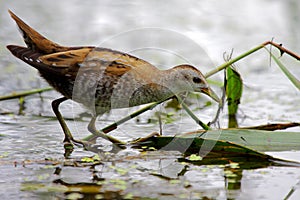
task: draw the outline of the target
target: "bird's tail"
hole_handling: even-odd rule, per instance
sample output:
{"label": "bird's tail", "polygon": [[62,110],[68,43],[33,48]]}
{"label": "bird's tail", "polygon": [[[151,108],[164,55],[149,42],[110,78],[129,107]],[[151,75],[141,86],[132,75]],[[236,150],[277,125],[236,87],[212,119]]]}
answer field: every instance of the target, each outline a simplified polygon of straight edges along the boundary
{"label": "bird's tail", "polygon": [[39,52],[33,50],[27,47],[23,47],[15,45],[8,45],[7,47],[12,54],[26,63],[32,66],[40,71],[43,76],[44,73],[49,74],[54,74],[57,76],[62,76],[62,70],[64,70],[64,68],[60,67],[52,67],[40,61],[39,57],[43,56],[43,54]]}
{"label": "bird's tail", "polygon": [[70,48],[62,46],[49,40],[40,34],[28,25],[18,17],[11,11],[9,10],[8,12],[15,21],[23,35],[23,38],[28,48],[34,51],[39,52],[43,54],[47,54],[65,51],[69,50]]}

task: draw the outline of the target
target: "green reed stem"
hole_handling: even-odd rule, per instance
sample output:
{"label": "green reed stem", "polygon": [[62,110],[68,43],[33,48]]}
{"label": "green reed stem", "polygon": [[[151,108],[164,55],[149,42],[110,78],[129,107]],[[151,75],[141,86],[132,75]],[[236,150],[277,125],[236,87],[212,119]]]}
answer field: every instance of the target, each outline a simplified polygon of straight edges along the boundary
{"label": "green reed stem", "polygon": [[223,64],[218,66],[213,70],[205,74],[206,79],[207,78],[211,76],[224,69],[232,64],[253,53],[268,45],[271,45],[275,47],[279,50],[281,54],[285,53],[298,60],[300,60],[300,55],[297,54],[285,48],[280,44],[275,43],[272,41],[267,41],[257,46],[242,54],[232,59],[227,62],[223,63]]}
{"label": "green reed stem", "polygon": [[206,79],[207,78],[226,68],[227,67],[240,60],[247,56],[248,56],[253,53],[264,47],[265,47],[266,44],[264,43],[262,44],[257,46],[242,54],[218,66],[214,69],[205,74]]}
{"label": "green reed stem", "polygon": [[35,89],[27,91],[22,92],[18,92],[10,94],[11,95],[0,96],[0,101],[5,100],[7,100],[17,98],[23,97],[34,94],[43,92],[51,90],[52,90],[54,89],[49,87],[47,88]]}
{"label": "green reed stem", "polygon": [[208,125],[204,123],[200,120],[198,118],[189,108],[183,101],[179,96],[176,96],[179,102],[185,110],[196,123],[200,125],[203,129],[208,130],[212,129],[208,126]]}

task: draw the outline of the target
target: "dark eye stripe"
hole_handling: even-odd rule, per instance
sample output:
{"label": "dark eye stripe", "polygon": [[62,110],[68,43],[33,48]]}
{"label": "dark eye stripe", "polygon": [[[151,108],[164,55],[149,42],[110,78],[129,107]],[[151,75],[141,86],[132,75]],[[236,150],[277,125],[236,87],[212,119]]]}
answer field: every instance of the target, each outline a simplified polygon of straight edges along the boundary
{"label": "dark eye stripe", "polygon": [[194,83],[201,83],[202,82],[201,78],[197,77],[194,77],[193,80]]}

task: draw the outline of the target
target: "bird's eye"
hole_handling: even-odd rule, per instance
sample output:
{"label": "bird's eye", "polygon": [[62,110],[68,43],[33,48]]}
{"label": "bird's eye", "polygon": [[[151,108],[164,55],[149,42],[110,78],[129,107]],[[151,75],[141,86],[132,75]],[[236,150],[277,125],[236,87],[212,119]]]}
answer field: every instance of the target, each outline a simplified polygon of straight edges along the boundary
{"label": "bird's eye", "polygon": [[201,83],[202,82],[201,78],[197,77],[193,77],[193,82],[196,83]]}

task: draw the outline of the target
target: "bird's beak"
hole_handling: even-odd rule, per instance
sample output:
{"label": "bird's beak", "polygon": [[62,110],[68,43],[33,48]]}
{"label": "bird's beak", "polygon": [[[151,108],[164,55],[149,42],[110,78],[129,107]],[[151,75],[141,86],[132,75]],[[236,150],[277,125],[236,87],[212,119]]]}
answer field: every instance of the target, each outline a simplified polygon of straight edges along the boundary
{"label": "bird's beak", "polygon": [[221,101],[217,95],[216,94],[211,88],[207,87],[208,88],[201,88],[201,92],[207,95],[217,102],[220,103]]}

